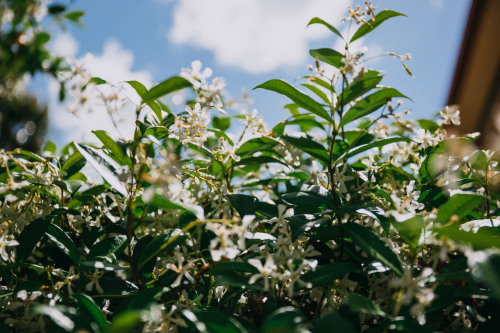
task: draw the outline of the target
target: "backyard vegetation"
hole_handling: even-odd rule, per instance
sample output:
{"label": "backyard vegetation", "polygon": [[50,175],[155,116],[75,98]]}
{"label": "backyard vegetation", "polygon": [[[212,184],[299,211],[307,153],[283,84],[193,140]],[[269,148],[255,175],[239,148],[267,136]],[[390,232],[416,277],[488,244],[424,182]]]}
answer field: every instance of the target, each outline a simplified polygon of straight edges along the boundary
{"label": "backyard vegetation", "polygon": [[[88,75],[80,65],[59,59],[51,68],[48,62],[26,72],[48,71],[61,81],[61,97],[71,94],[70,107],[75,113],[103,102],[113,118],[129,100],[123,87],[133,92],[137,118],[133,140],[119,140],[102,130],[93,132],[102,145],[72,142],[58,149],[49,141],[39,154],[25,150],[0,151],[0,331],[177,332],[462,332],[473,330],[492,332],[500,323],[500,176],[497,152],[480,150],[474,143],[479,134],[454,137],[447,134],[451,126],[461,123],[458,106],[447,106],[432,119],[410,120],[402,103],[412,95],[383,85],[383,73],[363,65],[363,54],[351,49],[350,44],[401,13],[377,9],[368,2],[350,10],[343,23],[350,27],[348,36],[321,18],[312,18],[309,25],[320,25],[345,42],[341,50],[326,48],[310,50],[313,64],[297,86],[276,78],[254,87],[288,97],[288,118],[268,129],[257,111],[235,110],[237,104],[224,100],[224,83],[198,61],[179,73],[148,89],[140,81],[110,82]],[[39,37],[36,15],[47,13],[62,21],[78,21],[82,14],[51,5],[45,12],[41,1],[1,1],[2,35],[8,31],[21,32],[42,51],[47,37]],[[173,111],[164,97],[181,90],[186,93],[185,109]],[[407,62],[411,56],[388,53],[411,75]],[[102,182],[89,182],[89,172],[102,176]],[[234,123],[242,124],[242,132],[235,134]],[[2,53],[8,43],[2,38]]]}

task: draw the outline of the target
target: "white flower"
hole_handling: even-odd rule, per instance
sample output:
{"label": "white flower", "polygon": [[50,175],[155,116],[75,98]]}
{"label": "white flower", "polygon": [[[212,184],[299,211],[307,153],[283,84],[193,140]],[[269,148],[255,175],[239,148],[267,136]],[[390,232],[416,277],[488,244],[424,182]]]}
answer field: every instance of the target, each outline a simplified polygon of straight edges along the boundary
{"label": "white flower", "polygon": [[278,217],[276,218],[271,219],[267,222],[276,222],[276,223],[271,230],[270,233],[274,233],[279,227],[283,226],[285,231],[288,232],[287,223],[288,222],[284,219],[290,217],[294,215],[294,211],[293,208],[289,208],[285,213],[286,206],[279,203],[278,208]]}
{"label": "white flower", "polygon": [[174,256],[177,261],[177,265],[171,264],[167,264],[167,268],[172,270],[179,274],[178,275],[176,279],[172,284],[171,287],[174,288],[180,285],[183,277],[185,276],[190,282],[194,283],[195,281],[193,277],[190,273],[189,270],[194,264],[192,261],[188,261],[186,265],[183,265],[184,259],[184,255],[177,249],[174,255]]}
{"label": "white flower", "polygon": [[270,255],[266,256],[266,260],[264,266],[261,261],[261,260],[253,258],[248,260],[248,264],[249,263],[255,267],[256,267],[259,272],[251,276],[249,280],[249,284],[255,283],[258,279],[263,278],[264,280],[264,290],[269,290],[269,278],[274,277],[277,270],[277,266],[275,265],[273,257]]}
{"label": "white flower", "polygon": [[8,237],[6,234],[2,234],[1,236],[0,234],[0,255],[4,261],[8,261],[9,259],[9,255],[7,251],[6,247],[10,247],[19,245],[19,243],[15,240],[8,239]]}
{"label": "white flower", "polygon": [[423,129],[418,129],[416,134],[413,138],[413,141],[420,144],[424,149],[428,147],[436,145],[438,142],[437,138],[428,131]]}
{"label": "white flower", "polygon": [[211,69],[207,67],[202,72],[202,64],[200,60],[196,60],[191,63],[191,69],[186,68],[182,68],[181,73],[181,77],[186,79],[192,83],[195,89],[203,88],[207,86],[206,79],[210,77],[214,73]]}
{"label": "white flower", "polygon": [[336,171],[334,175],[335,182],[337,183],[337,187],[339,188],[342,193],[346,193],[347,189],[345,183],[347,181],[354,179],[354,177],[352,176],[346,176],[345,173],[347,169],[347,165],[348,164],[344,163],[341,171],[339,165],[336,166]]}
{"label": "white flower", "polygon": [[442,124],[447,125],[452,125],[450,124],[456,125],[460,125],[460,110],[459,110],[457,105],[454,105],[450,106],[445,106],[445,108],[439,112],[442,119]]}

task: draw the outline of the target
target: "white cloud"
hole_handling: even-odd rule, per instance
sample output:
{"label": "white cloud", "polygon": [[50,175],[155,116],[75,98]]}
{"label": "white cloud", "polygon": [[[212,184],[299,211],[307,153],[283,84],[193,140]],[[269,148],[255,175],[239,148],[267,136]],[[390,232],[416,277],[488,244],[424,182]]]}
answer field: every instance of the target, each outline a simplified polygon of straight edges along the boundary
{"label": "white cloud", "polygon": [[[73,141],[96,142],[96,138],[90,131],[95,130],[105,130],[115,137],[124,137],[129,139],[133,136],[135,117],[135,106],[131,103],[119,109],[116,119],[119,130],[116,129],[111,120],[104,105],[93,105],[90,112],[86,110],[79,110],[77,116],[70,113],[65,106],[71,101],[72,97],[68,96],[66,104],[62,104],[57,101],[57,94],[59,87],[57,82],[51,81],[48,87],[51,98],[49,102],[50,114],[49,112],[50,137],[62,143]],[[96,55],[88,53],[75,61],[80,64],[93,76],[99,77],[111,83],[120,85],[120,81],[131,80],[136,80],[151,87],[152,78],[151,74],[145,70],[137,71],[133,70],[134,56],[132,52],[125,49],[116,40],[109,40],[104,45],[102,54]],[[70,35],[65,37],[65,44],[75,42]],[[129,85],[123,85],[125,89]],[[126,94],[130,94],[129,89]]]}
{"label": "white cloud", "polygon": [[338,22],[341,17],[345,16],[347,4],[351,4],[351,0],[271,0],[249,0],[245,1],[227,0],[183,0],[176,3],[173,26],[168,35],[171,42],[191,45],[212,51],[219,62],[225,65],[238,67],[250,73],[263,73],[290,66],[304,64],[308,57],[308,42],[330,36],[334,36],[325,27],[315,26],[305,28],[310,19],[317,16],[329,22]]}
{"label": "white cloud", "polygon": [[78,43],[70,34],[66,33],[62,33],[57,36],[50,44],[50,48],[53,55],[65,57],[75,57],[78,51],[79,47]]}

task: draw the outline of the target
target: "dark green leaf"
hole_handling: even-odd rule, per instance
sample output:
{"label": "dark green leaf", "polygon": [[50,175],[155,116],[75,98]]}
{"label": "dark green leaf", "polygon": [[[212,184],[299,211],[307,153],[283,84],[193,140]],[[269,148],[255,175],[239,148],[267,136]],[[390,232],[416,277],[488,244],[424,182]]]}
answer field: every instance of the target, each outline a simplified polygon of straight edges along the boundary
{"label": "dark green leaf", "polygon": [[376,15],[374,21],[373,19],[368,21],[369,25],[364,24],[360,26],[353,36],[350,41],[351,43],[367,34],[389,18],[397,16],[405,16],[406,18],[406,15],[394,11],[388,10],[383,10]]}
{"label": "dark green leaf", "polygon": [[329,161],[329,155],[325,147],[321,144],[309,138],[285,136],[287,135],[281,137],[284,141],[316,158],[318,158],[323,164],[327,165]]}
{"label": "dark green leaf", "polygon": [[299,106],[326,120],[330,123],[334,123],[333,119],[330,116],[325,110],[323,106],[307,95],[301,92],[292,86],[288,83],[282,80],[273,79],[266,82],[254,88],[255,89],[260,88],[270,90],[286,96]]}
{"label": "dark green leaf", "polygon": [[340,262],[336,263],[332,263],[318,266],[314,271],[307,272],[302,276],[301,280],[307,283],[310,283],[312,287],[316,287],[321,286],[328,285],[334,282],[335,280],[343,278],[347,273],[354,272],[361,273],[361,268],[353,263],[345,262]]}
{"label": "dark green leaf", "polygon": [[145,103],[161,97],[175,91],[192,86],[192,83],[182,77],[174,76],[164,81],[153,87],[147,92],[143,95],[143,102]]}
{"label": "dark green leaf", "polygon": [[370,95],[365,97],[358,102],[347,111],[342,118],[338,127],[342,127],[355,120],[370,114],[374,112],[383,106],[389,101],[393,98],[398,97],[405,98],[409,98],[393,88],[383,88]]}
{"label": "dark green leaf", "polygon": [[258,271],[256,267],[252,265],[245,262],[223,262],[216,264],[211,267],[208,272],[209,273],[213,275],[228,273],[238,272],[253,273],[258,273]]}
{"label": "dark green leaf", "polygon": [[500,256],[497,254],[490,254],[488,257],[475,263],[475,269],[472,270],[474,275],[477,279],[482,282],[491,289],[493,296],[500,300]]}
{"label": "dark green leaf", "polygon": [[66,6],[58,4],[56,4],[48,6],[48,13],[52,15],[56,15],[61,13],[65,11],[66,10]]}
{"label": "dark green leaf", "polygon": [[328,23],[321,19],[317,17],[311,19],[307,26],[314,24],[321,24],[328,28],[328,29],[334,33],[338,36],[342,38],[343,38],[340,32],[334,27]]}
{"label": "dark green leaf", "polygon": [[17,251],[17,260],[21,263],[30,255],[32,251],[45,233],[50,223],[51,222],[49,218],[38,218],[27,225],[19,236],[17,240],[20,244],[16,247]]}
{"label": "dark green leaf", "polygon": [[399,258],[392,250],[387,243],[380,238],[374,231],[356,223],[350,222],[340,225],[344,230],[352,238],[353,242],[363,250],[370,256],[390,268],[399,276],[403,276],[403,269],[402,264]]}
{"label": "dark green leaf", "polygon": [[274,157],[261,155],[261,156],[245,158],[233,164],[233,166],[239,166],[255,164],[279,163],[286,166],[287,164],[275,158]]}
{"label": "dark green leaf", "polygon": [[66,178],[71,177],[71,176],[79,171],[85,166],[86,162],[82,155],[79,151],[77,151],[69,157],[64,163],[61,169],[61,170],[66,172]]}
{"label": "dark green leaf", "polygon": [[353,312],[379,316],[385,316],[386,314],[378,305],[367,298],[366,297],[356,293],[350,294],[348,299],[349,307]]}
{"label": "dark green leaf", "polygon": [[72,295],[72,297],[76,299],[79,306],[80,310],[86,312],[86,318],[93,320],[98,326],[101,332],[106,331],[107,327],[106,321],[100,309],[96,304],[92,298],[87,295],[78,293]]}
{"label": "dark green leaf", "polygon": [[149,310],[150,306],[160,298],[160,297],[170,290],[165,287],[153,287],[155,288],[150,288],[141,292],[133,297],[129,302],[126,309],[129,310]]}
{"label": "dark green leaf", "polygon": [[71,259],[75,264],[80,265],[81,261],[79,250],[72,240],[61,228],[53,224],[49,224],[46,231],[46,235],[55,245],[55,246]]}
{"label": "dark green leaf", "polygon": [[127,189],[118,177],[118,168],[112,164],[114,161],[102,152],[96,149],[89,146],[81,145],[75,143],[75,146],[82,155],[99,174],[117,191],[124,196],[127,196]]}
{"label": "dark green leaf", "polygon": [[122,165],[126,165],[131,166],[131,161],[129,156],[128,156],[124,147],[114,140],[103,130],[96,130],[91,132],[96,135],[106,148],[109,149],[115,158],[116,161]]}
{"label": "dark green leaf", "polygon": [[87,257],[88,260],[92,260],[98,257],[104,257],[110,254],[117,254],[124,250],[126,246],[127,237],[123,235],[118,235],[120,236],[115,236],[106,238],[94,245],[90,250]]}
{"label": "dark green leaf", "polygon": [[244,326],[235,319],[229,315],[224,313],[212,310],[205,311],[199,310],[184,310],[182,313],[185,318],[197,329],[195,330],[200,332],[217,333],[246,333],[247,331]]}
{"label": "dark green leaf", "polygon": [[314,49],[309,51],[310,55],[318,60],[335,67],[340,68],[344,66],[344,62],[343,61],[344,57],[342,54],[335,50],[327,48],[323,48],[319,49]]}
{"label": "dark green leaf", "polygon": [[346,333],[357,333],[350,321],[342,316],[339,312],[331,312],[324,315],[320,318],[312,329],[312,333],[331,333],[332,331]]}
{"label": "dark green leaf", "polygon": [[306,319],[303,314],[292,306],[287,306],[279,308],[270,314],[266,317],[263,325],[260,332],[265,333],[290,333],[294,332],[299,333],[305,331],[307,323],[308,323]]}
{"label": "dark green leaf", "polygon": [[248,195],[242,194],[231,194],[227,196],[229,197],[231,203],[242,218],[246,215],[253,215],[258,208],[259,201],[256,197]]}
{"label": "dark green leaf", "polygon": [[171,250],[184,241],[187,237],[187,235],[180,234],[178,230],[171,230],[163,234],[153,238],[145,247],[141,253],[140,258],[138,261],[138,270],[140,270],[152,260],[156,260],[156,258],[160,253]]}

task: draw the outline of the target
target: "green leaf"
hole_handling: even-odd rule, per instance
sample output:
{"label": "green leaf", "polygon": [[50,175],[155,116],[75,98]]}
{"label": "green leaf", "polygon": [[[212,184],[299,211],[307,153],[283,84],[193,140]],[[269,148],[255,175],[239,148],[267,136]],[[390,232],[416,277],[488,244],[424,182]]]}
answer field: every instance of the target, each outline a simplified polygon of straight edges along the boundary
{"label": "green leaf", "polygon": [[106,148],[110,150],[113,155],[116,159],[115,160],[122,165],[126,165],[131,166],[132,164],[130,158],[126,153],[124,147],[114,140],[103,130],[96,130],[91,132],[96,135]]}
{"label": "green leaf", "polygon": [[362,80],[355,80],[353,84],[348,87],[344,90],[342,104],[346,105],[357,98],[363,95],[374,88],[379,84],[383,77],[383,76],[380,72],[372,70],[367,70],[363,75]]}
{"label": "green leaf", "polygon": [[334,282],[335,280],[343,278],[347,273],[354,272],[358,273],[361,272],[361,268],[359,266],[349,262],[338,262],[318,266],[315,270],[305,273],[301,278],[304,282],[309,283],[314,287],[323,286],[328,285]]}
{"label": "green leaf", "polygon": [[251,155],[256,152],[265,151],[269,151],[280,142],[277,139],[265,137],[260,138],[253,138],[249,140],[244,143],[235,151],[238,156],[246,156]]}
{"label": "green leaf", "polygon": [[373,148],[383,147],[383,146],[397,142],[403,142],[401,141],[409,142],[412,140],[411,139],[404,137],[392,137],[390,138],[382,139],[375,141],[359,146],[356,148],[347,152],[347,154],[343,155],[342,156],[338,158],[338,160],[342,160],[345,158],[347,158],[358,154]]}
{"label": "green leaf", "polygon": [[285,136],[281,137],[284,141],[318,159],[326,165],[329,163],[329,155],[325,147],[321,144],[309,138]]}
{"label": "green leaf", "polygon": [[180,202],[172,201],[166,198],[158,193],[154,193],[154,194],[151,200],[143,200],[152,206],[157,208],[166,209],[178,209],[182,211],[189,212],[196,216],[200,221],[205,219],[204,211],[202,207],[196,204]]}
{"label": "green leaf", "polygon": [[291,85],[285,81],[281,80],[274,79],[266,82],[254,88],[255,89],[260,88],[270,90],[276,92],[289,98],[296,104],[302,108],[309,111],[333,124],[334,122],[333,120],[323,107],[323,106],[307,95],[301,92]]}
{"label": "green leaf", "polygon": [[340,32],[334,27],[328,23],[321,19],[317,17],[311,19],[307,26],[309,26],[313,24],[321,24],[328,28],[331,31],[341,38],[343,39],[343,38]]}
{"label": "green leaf", "polygon": [[299,192],[295,192],[287,193],[283,195],[283,199],[290,203],[300,206],[313,207],[317,207],[321,205],[325,205],[329,208],[335,208],[334,198],[332,196],[329,190],[321,186],[315,185],[303,185]]}
{"label": "green leaf", "polygon": [[163,287],[154,287],[143,291],[133,297],[129,302],[126,309],[129,310],[150,310],[150,306],[160,298],[164,294],[169,291],[169,288]]}
{"label": "green leaf", "polygon": [[242,194],[231,194],[227,195],[231,203],[242,218],[246,215],[253,215],[259,206],[259,201],[256,197],[248,195]]}
{"label": "green leaf", "polygon": [[312,330],[312,333],[330,333],[334,330],[335,332],[350,333],[356,333],[360,331],[355,329],[349,320],[345,318],[338,312],[329,312],[321,317],[316,323]]}
{"label": "green leaf", "polygon": [[127,190],[123,184],[118,177],[118,168],[112,164],[114,161],[102,152],[96,149],[89,146],[81,145],[75,142],[75,146],[82,155],[99,174],[117,191],[124,196],[127,196]]}
{"label": "green leaf", "polygon": [[125,311],[113,317],[113,320],[106,333],[122,333],[131,332],[135,329],[140,320],[140,313],[133,311]]}
{"label": "green leaf", "polygon": [[57,147],[53,141],[47,140],[49,141],[45,142],[43,150],[45,152],[47,152],[53,155],[56,153]]}
{"label": "green leaf", "polygon": [[[318,217],[314,215],[308,214],[297,214],[289,218],[289,225],[291,230],[292,236],[292,241],[294,241],[302,234],[309,232],[321,232],[323,227],[331,225],[331,219],[324,217]],[[299,203],[301,199],[302,200],[301,204],[302,208],[306,202],[306,206],[312,205],[314,208],[318,207],[321,203],[317,201],[315,202],[314,198],[301,196],[297,196],[296,198]]]}
{"label": "green leaf", "polygon": [[266,317],[263,325],[260,332],[265,333],[290,333],[294,332],[299,333],[305,331],[308,321],[301,312],[297,309],[291,306],[287,306],[285,307],[281,307],[274,311]]}
{"label": "green leaf", "polygon": [[188,309],[182,311],[183,316],[196,328],[193,332],[195,331],[213,333],[246,333],[247,331],[245,327],[241,324],[234,318],[227,314],[218,311],[210,310],[206,311],[198,310],[186,310]]}
{"label": "green leaf", "polygon": [[371,315],[382,316],[386,316],[386,313],[375,303],[370,300],[366,297],[356,293],[349,294],[348,302],[350,310],[356,313],[362,313]]}
{"label": "green leaf", "polygon": [[17,260],[21,263],[30,255],[32,251],[45,233],[51,221],[48,217],[44,218],[39,218],[31,222],[24,228],[22,232],[17,239],[20,244],[16,247],[17,253]]}
{"label": "green leaf", "polygon": [[98,257],[104,257],[110,254],[117,254],[124,250],[126,246],[127,238],[124,234],[116,236],[106,238],[92,246],[87,256],[87,260],[92,260]]}
{"label": "green leaf", "polygon": [[453,225],[444,228],[436,229],[435,230],[439,235],[444,236],[453,240],[457,242],[469,244],[473,246],[474,248],[479,250],[491,248],[500,248],[500,232],[494,228],[481,228],[476,232],[459,230],[458,226]]}
{"label": "green leaf", "polygon": [[422,215],[417,215],[402,222],[397,222],[395,221],[391,224],[395,227],[403,241],[405,241],[409,245],[412,250],[416,250],[419,245],[419,240],[424,227],[424,221]]}
{"label": "green leaf", "polygon": [[320,49],[314,49],[309,51],[310,55],[318,60],[335,67],[336,68],[340,68],[344,66],[344,62],[343,61],[344,57],[342,54],[335,50],[327,48],[322,48]]}
{"label": "green leaf", "polygon": [[75,179],[71,179],[73,180],[68,180],[62,181],[56,180],[52,183],[67,191],[70,193],[74,193],[78,191],[79,188],[85,184],[83,181]]}
{"label": "green leaf", "polygon": [[375,20],[369,20],[368,22],[370,26],[364,24],[360,26],[353,36],[350,41],[351,43],[367,34],[373,30],[386,20],[392,17],[400,16],[404,16],[407,17],[404,14],[389,10],[384,10],[380,12],[375,16]]}
{"label": "green leaf", "polygon": [[405,98],[409,98],[393,88],[383,88],[370,95],[365,97],[358,102],[347,111],[342,118],[338,127],[342,127],[355,120],[370,114],[374,112],[383,106],[389,101],[393,98],[398,97]]}
{"label": "green leaf", "polygon": [[323,100],[327,105],[330,104],[330,101],[326,93],[316,86],[311,84],[300,84],[311,91]]}
{"label": "green leaf", "polygon": [[213,117],[212,122],[213,127],[222,131],[223,131],[227,130],[230,126],[231,122],[231,118],[229,117]]}
{"label": "green leaf", "polygon": [[64,163],[61,169],[61,170],[66,172],[66,178],[70,177],[79,171],[85,166],[86,162],[82,155],[79,151],[77,151],[69,157]]}
{"label": "green leaf", "polygon": [[85,12],[83,11],[72,11],[67,13],[63,16],[67,19],[73,22],[74,23],[79,24],[81,23],[81,19],[85,14]]}
{"label": "green leaf", "polygon": [[470,213],[482,203],[484,199],[481,195],[464,193],[457,193],[448,199],[444,204],[439,207],[436,220],[442,223],[448,223],[450,219],[453,215],[457,216],[458,220],[462,219],[465,216]]}
{"label": "green leaf", "polygon": [[126,83],[130,85],[137,93],[142,100],[148,91],[148,90],[141,82],[135,81],[126,81]]}
{"label": "green leaf", "polygon": [[230,137],[223,131],[218,129],[207,129],[208,131],[213,133],[219,138],[223,137],[231,146],[234,146],[234,144]]}
{"label": "green leaf", "polygon": [[53,224],[49,224],[46,231],[46,236],[54,243],[56,247],[72,260],[75,264],[80,265],[81,261],[79,250],[72,240],[61,228]]}
{"label": "green leaf", "polygon": [[166,80],[153,87],[147,92],[143,95],[143,102],[145,103],[161,97],[175,91],[192,86],[192,83],[185,79],[177,76],[174,76]]}
{"label": "green leaf", "polygon": [[262,156],[252,157],[242,159],[238,162],[234,163],[233,166],[240,166],[256,164],[278,163],[282,164],[286,166],[287,166],[287,164],[275,158],[274,157],[261,155]]}
{"label": "green leaf", "polygon": [[380,238],[374,231],[356,223],[351,222],[340,225],[352,239],[354,243],[367,253],[370,256],[390,268],[399,276],[403,276],[403,269],[402,264],[399,258],[392,250],[387,243]]}
{"label": "green leaf", "polygon": [[138,270],[140,270],[147,264],[152,260],[156,260],[156,258],[160,253],[171,250],[184,241],[188,236],[180,233],[178,229],[176,230],[170,230],[167,232],[154,238],[147,244],[142,252],[138,261]]}
{"label": "green leaf", "polygon": [[98,326],[101,332],[105,332],[107,329],[107,325],[106,320],[103,315],[100,309],[96,304],[92,298],[87,295],[79,293],[76,293],[71,296],[76,299],[79,306],[81,312],[83,310],[87,314],[86,318],[93,320]]}

